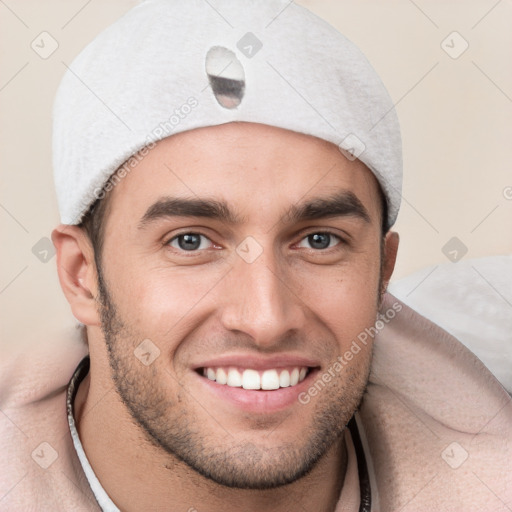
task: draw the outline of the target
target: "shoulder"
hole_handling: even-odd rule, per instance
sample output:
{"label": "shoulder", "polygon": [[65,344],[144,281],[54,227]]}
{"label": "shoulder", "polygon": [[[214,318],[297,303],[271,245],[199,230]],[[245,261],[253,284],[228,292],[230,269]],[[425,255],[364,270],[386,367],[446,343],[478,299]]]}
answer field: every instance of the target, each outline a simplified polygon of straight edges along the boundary
{"label": "shoulder", "polygon": [[13,351],[0,359],[0,446],[2,454],[0,461],[0,510],[18,511],[29,510],[98,510],[90,492],[72,445],[66,416],[66,391],[69,380],[75,368],[87,352],[86,346],[81,343],[73,333],[61,333],[61,337],[51,337],[50,341],[42,340],[40,344],[22,352]]}
{"label": "shoulder", "polygon": [[368,388],[362,406],[361,412],[372,457],[383,510],[458,510],[463,505],[472,510],[505,510],[512,499],[512,399],[496,379],[478,359],[453,336],[388,293],[382,307],[383,312],[392,307],[401,310],[384,327],[375,339],[374,356]]}

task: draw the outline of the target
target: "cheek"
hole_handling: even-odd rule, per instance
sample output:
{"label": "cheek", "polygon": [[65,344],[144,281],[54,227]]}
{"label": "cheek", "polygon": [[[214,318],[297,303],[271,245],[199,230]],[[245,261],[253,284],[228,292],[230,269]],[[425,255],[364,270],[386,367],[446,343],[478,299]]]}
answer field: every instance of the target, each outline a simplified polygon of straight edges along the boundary
{"label": "cheek", "polygon": [[140,336],[149,338],[160,344],[164,342],[168,346],[171,339],[177,339],[191,327],[191,322],[197,323],[202,311],[209,302],[208,296],[225,273],[222,269],[192,267],[172,268],[161,266],[147,266],[132,262],[125,264],[126,272],[122,270],[124,263],[120,262],[116,269],[112,272],[114,296],[119,315],[128,326]]}
{"label": "cheek", "polygon": [[358,336],[375,323],[377,311],[380,270],[378,259],[371,259],[362,254],[355,264],[349,264],[328,270],[320,268],[307,276],[297,277],[303,283],[309,283],[302,286],[301,293],[304,301],[321,321],[331,332],[337,340],[339,353],[344,352]]}

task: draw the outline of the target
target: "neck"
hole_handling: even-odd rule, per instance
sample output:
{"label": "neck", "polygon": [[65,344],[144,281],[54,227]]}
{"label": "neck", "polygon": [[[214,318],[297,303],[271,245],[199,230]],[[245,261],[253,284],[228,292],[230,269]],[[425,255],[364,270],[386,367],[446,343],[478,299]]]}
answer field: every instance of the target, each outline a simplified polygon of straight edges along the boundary
{"label": "neck", "polygon": [[218,484],[204,477],[148,439],[134,422],[121,402],[113,386],[96,384],[90,372],[79,387],[75,401],[75,420],[80,439],[88,459],[99,481],[113,502],[122,510],[128,512],[148,509],[148,503],[156,510],[167,510],[171,503],[174,510],[225,512],[237,511],[258,512],[271,509],[276,512],[287,511],[299,504],[301,510],[333,512],[343,489],[343,496],[358,494],[358,482],[351,478],[345,478],[348,457],[353,457],[353,453],[347,451],[344,437],[334,444],[307,475],[289,485],[267,490],[232,489]]}

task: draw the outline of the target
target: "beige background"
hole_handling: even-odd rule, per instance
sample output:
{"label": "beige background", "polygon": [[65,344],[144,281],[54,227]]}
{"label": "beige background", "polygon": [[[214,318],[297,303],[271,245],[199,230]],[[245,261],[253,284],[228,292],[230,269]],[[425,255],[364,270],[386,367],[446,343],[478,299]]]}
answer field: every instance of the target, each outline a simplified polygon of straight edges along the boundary
{"label": "beige background", "polygon": [[[396,0],[302,0],[297,2],[306,6],[338,28],[361,48],[381,76],[397,106],[403,134],[405,171],[402,209],[395,227],[402,237],[395,280],[426,266],[449,261],[440,249],[455,235],[468,247],[466,258],[512,253],[512,65],[511,1],[488,0],[470,1]],[[48,237],[58,220],[51,170],[51,109],[54,95],[67,63],[101,30],[138,2],[133,0],[3,0],[0,4],[0,106],[2,114],[0,141],[1,182],[0,219],[3,239],[0,271],[1,349],[26,348],[28,343],[40,343],[56,336],[74,323],[57,281],[54,257],[44,264],[32,252],[33,246],[43,237]],[[31,43],[42,31],[48,31],[60,45],[49,58],[43,59],[31,49]],[[456,30],[470,46],[458,59],[451,58],[441,47],[442,40]],[[452,35],[447,42],[457,50],[458,44]]]}

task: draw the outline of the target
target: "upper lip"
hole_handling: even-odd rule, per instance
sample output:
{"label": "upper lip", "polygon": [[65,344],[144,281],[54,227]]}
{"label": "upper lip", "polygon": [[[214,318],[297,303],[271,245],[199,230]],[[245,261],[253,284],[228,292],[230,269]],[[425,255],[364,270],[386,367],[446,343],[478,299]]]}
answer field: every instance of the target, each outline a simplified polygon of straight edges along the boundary
{"label": "upper lip", "polygon": [[316,367],[320,366],[319,362],[313,359],[305,357],[289,354],[283,354],[267,357],[261,357],[261,356],[237,354],[238,355],[226,355],[207,360],[198,364],[193,364],[193,369],[197,370],[201,368],[216,367],[238,367],[263,371],[269,369],[275,369],[289,367]]}

